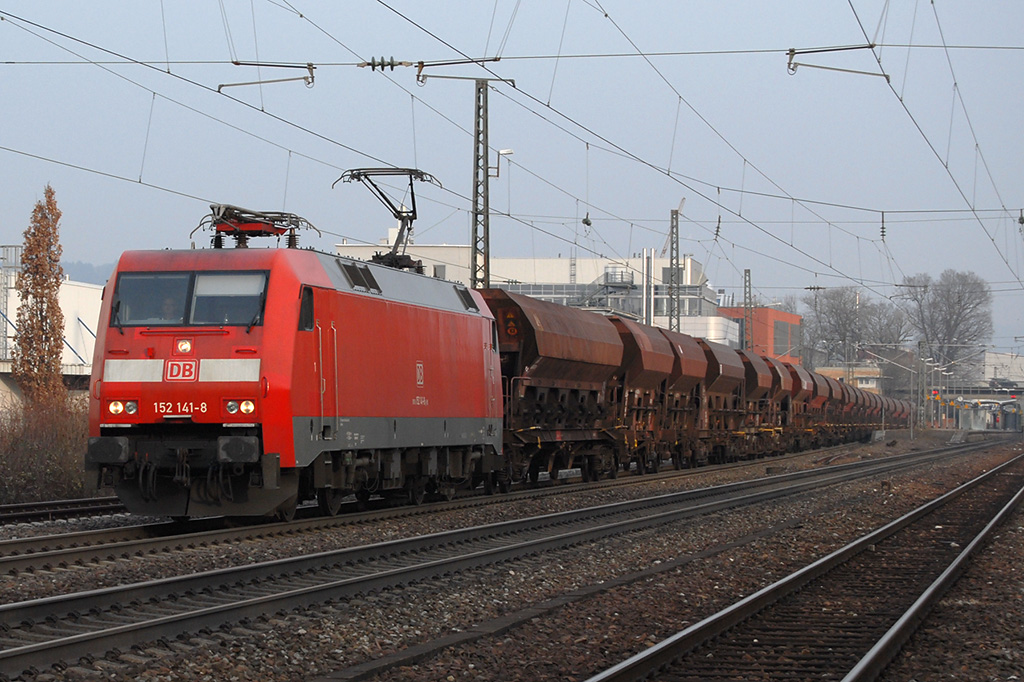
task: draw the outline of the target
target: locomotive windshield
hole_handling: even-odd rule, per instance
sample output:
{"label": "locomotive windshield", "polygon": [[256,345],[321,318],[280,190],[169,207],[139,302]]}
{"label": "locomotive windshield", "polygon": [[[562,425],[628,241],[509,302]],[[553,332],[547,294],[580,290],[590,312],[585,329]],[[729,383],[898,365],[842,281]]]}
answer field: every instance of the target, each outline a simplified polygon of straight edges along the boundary
{"label": "locomotive windshield", "polygon": [[110,325],[114,327],[153,326],[257,326],[262,324],[267,272],[196,272],[128,273],[119,274],[112,306]]}

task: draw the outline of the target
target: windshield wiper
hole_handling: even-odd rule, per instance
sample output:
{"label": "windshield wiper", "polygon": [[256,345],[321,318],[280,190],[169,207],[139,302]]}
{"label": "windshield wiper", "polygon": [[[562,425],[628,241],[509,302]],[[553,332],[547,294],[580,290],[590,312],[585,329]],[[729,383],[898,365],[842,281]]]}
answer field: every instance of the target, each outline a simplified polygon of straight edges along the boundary
{"label": "windshield wiper", "polygon": [[111,315],[111,325],[117,329],[121,335],[124,335],[124,332],[119,320],[119,313],[121,302],[120,300],[116,300],[113,305]]}
{"label": "windshield wiper", "polygon": [[266,298],[266,289],[264,288],[260,296],[258,309],[247,327],[246,333],[249,334],[254,326],[260,321],[264,309]]}

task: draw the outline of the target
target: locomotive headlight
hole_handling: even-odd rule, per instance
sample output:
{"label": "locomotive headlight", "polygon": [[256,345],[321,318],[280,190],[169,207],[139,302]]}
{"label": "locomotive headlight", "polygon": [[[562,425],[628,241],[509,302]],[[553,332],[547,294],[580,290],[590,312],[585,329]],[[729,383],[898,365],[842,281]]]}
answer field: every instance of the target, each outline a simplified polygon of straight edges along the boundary
{"label": "locomotive headlight", "polygon": [[252,400],[245,400],[240,403],[240,409],[242,413],[246,414],[250,414],[254,412],[255,406]]}
{"label": "locomotive headlight", "polygon": [[108,408],[110,413],[116,415],[121,414],[124,410],[124,404],[120,401],[115,400],[110,402]]}
{"label": "locomotive headlight", "polygon": [[138,411],[138,403],[135,401],[127,401],[124,408],[125,412],[130,415],[135,415]]}
{"label": "locomotive headlight", "polygon": [[179,353],[186,354],[190,353],[192,349],[192,342],[188,339],[179,339],[177,342],[177,349]]}
{"label": "locomotive headlight", "polygon": [[226,409],[229,414],[236,414],[239,409],[239,405],[237,401],[233,400],[229,400],[226,404]]}

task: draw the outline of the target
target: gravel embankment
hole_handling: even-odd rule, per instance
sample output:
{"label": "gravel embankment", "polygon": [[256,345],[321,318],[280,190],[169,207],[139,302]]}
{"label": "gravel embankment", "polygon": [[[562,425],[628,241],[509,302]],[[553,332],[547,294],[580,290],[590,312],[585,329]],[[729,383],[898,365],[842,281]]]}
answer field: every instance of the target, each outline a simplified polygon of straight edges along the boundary
{"label": "gravel embankment", "polygon": [[[523,609],[578,590],[592,591],[536,618],[525,618],[498,636],[486,636],[410,666],[394,668],[374,680],[581,680],[753,591],[968,478],[1008,456],[1016,446],[1006,446],[1001,455],[987,455],[877,481],[844,485],[823,494],[785,503],[767,503],[742,513],[720,514],[563,551],[300,612],[275,614],[222,631],[207,633],[125,654],[116,660],[87,661],[57,673],[40,673],[35,680],[312,680],[503,616],[515,622]],[[583,506],[642,494],[633,489],[569,496],[343,529],[302,537],[215,547],[199,551],[106,564],[102,567],[0,579],[0,594],[5,601],[245,562],[553,511],[558,507]],[[903,657],[908,670],[950,670],[977,662],[956,651],[982,650],[994,676],[939,677],[937,672],[917,679],[1014,679],[1004,673],[1014,664],[1021,670],[1021,601],[1024,596],[1024,516],[1019,512],[976,568],[982,573],[974,592],[946,597],[946,627],[935,636],[947,659],[927,649]],[[745,476],[735,472],[709,472],[678,487],[706,486]],[[919,441],[888,449],[880,444],[861,449],[856,456],[882,455],[927,445]],[[732,548],[731,543],[775,528],[756,541]],[[676,488],[659,482],[658,492]],[[804,466],[789,460],[787,470]],[[923,660],[935,667],[914,667]],[[916,678],[895,676],[889,682]],[[991,564],[993,551],[1002,559]]]}
{"label": "gravel embankment", "polygon": [[[544,497],[530,500],[508,501],[491,506],[341,527],[328,531],[276,537],[269,541],[264,539],[191,548],[186,552],[167,553],[110,562],[85,570],[77,568],[16,575],[0,575],[0,603],[4,603],[106,587],[299,555],[391,540],[400,538],[557,512],[683,490],[705,487],[764,476],[766,472],[793,471],[858,459],[888,456],[909,449],[923,449],[936,444],[925,440],[901,442],[897,448],[876,444],[845,448],[838,454],[807,454],[783,460],[766,460],[753,466],[722,470],[701,471],[695,476],[632,486]],[[120,516],[0,527],[0,539],[62,533],[121,524],[151,522],[155,519]]]}

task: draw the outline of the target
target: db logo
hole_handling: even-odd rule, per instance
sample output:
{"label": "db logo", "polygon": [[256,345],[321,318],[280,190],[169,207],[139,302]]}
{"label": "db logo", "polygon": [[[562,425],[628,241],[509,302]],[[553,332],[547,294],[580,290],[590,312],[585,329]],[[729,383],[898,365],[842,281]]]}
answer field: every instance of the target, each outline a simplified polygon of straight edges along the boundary
{"label": "db logo", "polygon": [[198,377],[198,361],[194,359],[185,359],[183,360],[167,360],[165,364],[164,381],[196,381]]}
{"label": "db logo", "polygon": [[416,364],[416,380],[417,386],[422,387],[424,384],[424,366],[422,361],[418,361]]}

